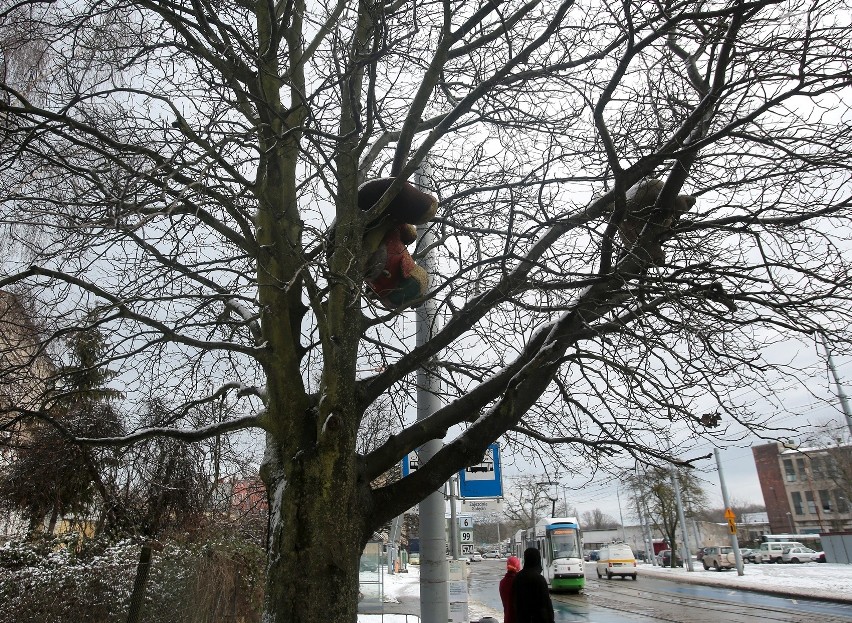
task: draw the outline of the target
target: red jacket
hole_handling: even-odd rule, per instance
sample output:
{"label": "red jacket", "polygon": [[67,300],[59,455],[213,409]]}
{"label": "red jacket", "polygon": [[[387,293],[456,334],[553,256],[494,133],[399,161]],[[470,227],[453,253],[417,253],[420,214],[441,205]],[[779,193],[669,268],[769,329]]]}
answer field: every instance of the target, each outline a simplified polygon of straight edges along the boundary
{"label": "red jacket", "polygon": [[514,582],[517,572],[509,570],[501,580],[499,584],[499,591],[504,609],[504,623],[515,623],[514,601],[512,591]]}

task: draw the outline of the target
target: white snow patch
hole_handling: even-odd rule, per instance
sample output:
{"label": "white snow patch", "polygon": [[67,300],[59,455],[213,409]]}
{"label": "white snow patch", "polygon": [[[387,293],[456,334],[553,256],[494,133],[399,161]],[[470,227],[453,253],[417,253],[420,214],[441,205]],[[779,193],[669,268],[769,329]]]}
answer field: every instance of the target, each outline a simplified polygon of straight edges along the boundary
{"label": "white snow patch", "polygon": [[807,597],[821,599],[839,599],[852,602],[852,565],[826,563],[786,564],[744,564],[744,576],[738,576],[736,569],[719,571],[705,571],[700,564],[694,562],[696,571],[690,572],[682,568],[671,569],[648,565],[640,565],[639,570],[641,575],[669,578],[674,580],[723,587],[765,591],[792,597]]}

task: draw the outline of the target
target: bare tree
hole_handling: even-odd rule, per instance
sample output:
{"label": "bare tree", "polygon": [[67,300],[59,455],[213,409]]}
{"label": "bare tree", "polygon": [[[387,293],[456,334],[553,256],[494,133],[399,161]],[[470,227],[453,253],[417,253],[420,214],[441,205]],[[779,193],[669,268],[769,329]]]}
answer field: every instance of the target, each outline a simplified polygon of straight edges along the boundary
{"label": "bare tree", "polygon": [[[627,477],[636,494],[630,499],[634,507],[641,504],[641,511],[648,519],[652,527],[662,533],[674,552],[678,537],[679,516],[676,496],[669,469],[661,467],[648,467],[635,474],[631,474]],[[693,510],[700,511],[706,507],[706,495],[697,476],[690,468],[676,469],[675,475],[680,488],[682,500],[689,500]],[[677,556],[672,554],[670,566],[675,567],[677,563]]]}
{"label": "bare tree", "polygon": [[[741,518],[745,514],[766,512],[766,506],[760,503],[745,501],[735,497],[731,499],[730,507],[737,518]],[[726,523],[725,513],[726,507],[710,508],[709,507],[699,511],[691,508],[694,517],[698,520],[719,523]]]}
{"label": "bare tree", "polygon": [[[833,490],[834,504],[827,500],[819,500],[824,506],[827,501],[830,508],[834,507],[841,514],[849,513],[852,508],[852,434],[847,423],[840,419],[828,419],[818,423],[808,432],[807,439],[800,447],[807,460],[807,467],[812,488],[815,481]],[[842,517],[831,517],[833,530],[842,531],[847,523]],[[833,495],[827,491],[826,495]]]}
{"label": "bare tree", "polygon": [[546,477],[541,475],[526,475],[514,479],[506,494],[504,502],[504,514],[513,531],[530,528],[540,519],[551,516],[552,501],[548,498],[550,486],[546,481]]}
{"label": "bare tree", "polygon": [[618,520],[602,511],[598,507],[590,511],[584,511],[581,516],[581,525],[584,530],[606,530],[618,528],[621,525]]}
{"label": "bare tree", "polygon": [[[355,621],[359,554],[374,530],[439,487],[457,469],[477,462],[489,444],[500,437],[521,457],[538,453],[555,468],[574,460],[594,466],[621,452],[646,463],[693,460],[669,432],[724,437],[726,427],[694,415],[698,398],[716,400],[722,420],[773,436],[773,423],[751,409],[744,387],[773,401],[775,384],[811,373],[761,355],[764,345],[783,339],[808,341],[816,328],[829,332],[838,350],[849,346],[848,179],[850,29],[834,18],[850,8],[844,0],[736,0],[609,4],[530,0],[486,2],[206,2],[202,0],[87,0],[62,4],[20,0],[14,10],[0,9],[0,41],[14,32],[40,32],[46,81],[24,85],[8,73],[0,84],[4,147],[0,162],[0,222],[7,245],[0,288],[25,285],[38,295],[50,342],[89,324],[109,333],[112,347],[102,358],[118,371],[131,414],[145,386],[167,392],[176,406],[162,424],[110,438],[77,438],[82,445],[128,445],[161,435],[189,442],[259,428],[270,511],[265,621]],[[377,233],[388,227],[389,204],[426,161],[439,207],[429,226],[436,244],[412,248],[416,260],[431,251],[431,280],[425,297],[406,292],[405,305],[388,310],[364,293]],[[369,407],[384,397],[405,428],[358,453],[358,433]],[[418,367],[440,380],[442,408],[415,426],[412,406]],[[403,480],[378,482],[405,454],[454,430],[434,459]],[[241,406],[235,416],[196,427],[188,413],[227,394]],[[435,310],[430,341],[415,345],[410,308],[424,298]],[[385,175],[394,180],[381,199],[358,206],[360,182]],[[46,409],[17,405],[3,421],[37,418],[72,436]]]}

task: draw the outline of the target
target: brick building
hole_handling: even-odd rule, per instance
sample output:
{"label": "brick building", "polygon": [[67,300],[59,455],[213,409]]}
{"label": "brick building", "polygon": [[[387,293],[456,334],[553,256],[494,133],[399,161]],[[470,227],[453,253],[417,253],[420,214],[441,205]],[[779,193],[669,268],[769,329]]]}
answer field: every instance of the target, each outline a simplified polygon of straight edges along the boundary
{"label": "brick building", "polygon": [[852,529],[852,446],[839,444],[831,447],[791,448],[779,443],[771,443],[751,447],[767,512],[770,532],[774,534],[802,534],[836,532]]}

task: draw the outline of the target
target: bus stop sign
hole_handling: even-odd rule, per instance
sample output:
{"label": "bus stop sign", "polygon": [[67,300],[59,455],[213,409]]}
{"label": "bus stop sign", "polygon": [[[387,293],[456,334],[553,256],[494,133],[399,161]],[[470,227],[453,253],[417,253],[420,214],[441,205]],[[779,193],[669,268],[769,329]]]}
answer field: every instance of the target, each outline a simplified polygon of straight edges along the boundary
{"label": "bus stop sign", "polygon": [[494,443],[489,446],[484,455],[482,462],[468,467],[459,472],[459,490],[461,498],[496,498],[503,497],[501,471],[499,451],[499,444]]}

